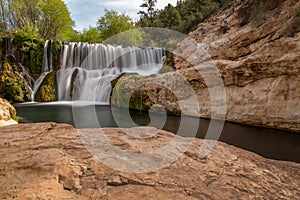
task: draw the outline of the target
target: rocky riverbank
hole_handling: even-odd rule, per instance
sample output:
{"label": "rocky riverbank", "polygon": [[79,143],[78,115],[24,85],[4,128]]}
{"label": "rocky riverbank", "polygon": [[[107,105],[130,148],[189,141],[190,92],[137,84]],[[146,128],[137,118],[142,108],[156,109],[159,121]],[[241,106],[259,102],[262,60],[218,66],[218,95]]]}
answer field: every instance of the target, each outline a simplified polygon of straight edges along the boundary
{"label": "rocky riverbank", "polygon": [[[135,75],[122,76],[113,91],[111,101],[113,105],[123,106],[125,98],[131,98],[129,106],[136,109],[147,109],[156,104],[162,105],[168,113],[176,114],[183,110],[188,114],[209,118],[214,115],[212,104],[216,108],[223,104],[226,114],[224,118],[229,121],[299,131],[300,127],[300,67],[300,36],[299,31],[300,17],[297,13],[300,7],[300,2],[292,0],[280,0],[275,2],[267,0],[261,1],[246,1],[236,0],[215,16],[214,16],[205,23],[199,24],[198,29],[189,34],[189,38],[182,41],[175,53],[174,63],[177,71],[160,74],[149,77],[143,77]],[[225,94],[222,99],[222,93],[213,93],[212,90],[216,87],[224,87]],[[189,98],[193,95],[187,88],[191,88],[197,98],[197,105]],[[217,76],[221,76],[222,84],[218,83]],[[216,73],[216,76],[209,76],[209,73]],[[217,98],[216,102],[212,102],[212,98]],[[262,9],[257,3],[264,5]],[[181,82],[179,78],[186,80]],[[195,110],[199,107],[199,113]],[[215,68],[215,72],[210,71]]]}
{"label": "rocky riverbank", "polygon": [[[149,136],[147,132],[157,130],[146,128],[129,129],[133,135],[129,135],[118,129],[101,129],[112,144],[126,151],[139,154],[144,152],[151,153],[163,147],[176,137],[180,141],[191,140],[193,145],[174,162],[164,168],[151,172],[135,174],[110,168],[94,158],[80,140],[81,132],[68,125],[51,123],[42,124],[28,124],[0,127],[0,189],[0,196],[4,199],[142,199],[252,199],[296,199],[300,197],[300,184],[299,163],[285,162],[266,159],[254,154],[219,142],[209,155],[204,158],[199,158],[199,149],[204,141],[199,139],[184,139],[164,131],[157,131],[157,135]],[[98,129],[88,129],[89,133],[93,134],[97,133]],[[104,149],[106,145],[97,140]],[[154,163],[144,163],[145,167]],[[114,166],[119,167],[117,161]]]}

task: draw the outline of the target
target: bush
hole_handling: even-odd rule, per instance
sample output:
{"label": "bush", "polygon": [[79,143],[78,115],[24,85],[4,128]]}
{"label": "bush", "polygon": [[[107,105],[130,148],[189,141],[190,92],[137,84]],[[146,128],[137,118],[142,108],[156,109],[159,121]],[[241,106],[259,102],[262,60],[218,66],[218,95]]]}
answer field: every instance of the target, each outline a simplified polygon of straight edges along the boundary
{"label": "bush", "polygon": [[297,17],[300,17],[300,8],[298,8],[295,13],[296,18]]}
{"label": "bush", "polygon": [[259,7],[254,7],[252,11],[250,13],[249,21],[258,27],[259,26],[261,26],[265,21],[266,20],[265,15],[264,15],[267,10],[267,5],[265,3],[261,3],[257,6]]}

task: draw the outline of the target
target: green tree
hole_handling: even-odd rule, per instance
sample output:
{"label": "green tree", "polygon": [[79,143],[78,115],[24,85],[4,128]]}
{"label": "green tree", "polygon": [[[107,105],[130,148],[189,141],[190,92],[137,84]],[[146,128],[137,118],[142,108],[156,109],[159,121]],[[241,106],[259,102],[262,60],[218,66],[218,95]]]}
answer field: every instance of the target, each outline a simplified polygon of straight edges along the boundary
{"label": "green tree", "polygon": [[105,40],[115,35],[128,30],[135,28],[134,24],[129,16],[124,13],[119,14],[117,11],[111,10],[105,10],[105,12],[104,16],[100,17],[97,22],[97,29],[101,31],[103,38],[103,40]]}
{"label": "green tree", "polygon": [[89,27],[89,29],[85,29],[80,33],[79,33],[75,31],[70,35],[68,40],[72,42],[84,42],[101,43],[103,41],[102,34],[97,28],[93,27]]}
{"label": "green tree", "polygon": [[40,37],[47,39],[64,39],[71,33],[74,23],[71,18],[68,10],[65,4],[62,0],[0,0],[0,26],[2,34],[9,32],[14,32],[17,30],[29,30],[34,29],[38,30]]}
{"label": "green tree", "polygon": [[144,44],[144,42],[143,38],[144,34],[141,30],[137,29],[131,29],[113,36],[103,42],[106,44],[113,44],[129,46],[139,46]]}
{"label": "green tree", "polygon": [[37,27],[39,31],[41,37],[45,39],[51,39],[55,38],[57,39],[66,40],[73,29],[74,23],[70,16],[70,13],[65,3],[61,0],[40,0],[39,4],[39,8],[41,12],[39,20]]}
{"label": "green tree", "polygon": [[177,9],[173,6],[170,4],[168,4],[159,14],[160,22],[159,26],[162,27],[172,29],[177,29],[181,22],[181,17],[178,9]]}
{"label": "green tree", "polygon": [[[209,18],[210,16],[218,11],[226,5],[233,0],[178,0],[176,6],[168,5],[164,9],[157,12],[154,18],[154,24],[164,28],[168,28],[182,32],[187,33],[197,28],[198,24]],[[137,24],[143,27],[148,26],[152,23],[150,23],[148,18],[147,12],[142,12],[141,19]]]}
{"label": "green tree", "polygon": [[155,17],[158,11],[157,12],[156,6],[157,0],[142,0],[144,1],[142,5],[139,6],[144,10],[139,11],[138,14],[139,14],[141,19],[140,22],[144,27],[147,26],[153,26],[157,25],[153,22],[155,22]]}

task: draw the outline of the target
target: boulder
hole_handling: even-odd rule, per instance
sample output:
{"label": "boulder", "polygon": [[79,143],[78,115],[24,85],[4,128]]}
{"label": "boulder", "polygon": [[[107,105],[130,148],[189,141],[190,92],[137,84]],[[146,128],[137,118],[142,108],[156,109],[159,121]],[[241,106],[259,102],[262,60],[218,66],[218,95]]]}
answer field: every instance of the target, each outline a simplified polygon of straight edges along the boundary
{"label": "boulder", "polygon": [[[109,145],[102,140],[96,140],[97,137],[89,137],[89,150],[85,147],[86,136],[92,136],[99,133],[100,129],[86,129],[76,130],[70,125],[50,123],[42,123],[40,124],[25,124],[0,127],[0,196],[4,199],[115,199],[219,199],[298,199],[300,194],[300,182],[299,163],[271,160],[226,144],[218,142],[213,150],[205,157],[199,157],[199,150],[206,140],[181,138],[170,133],[146,127],[141,127],[130,129],[122,129],[106,128],[101,130],[108,140]],[[146,152],[150,154],[169,144],[174,139],[178,142],[191,142],[190,147],[175,160],[164,167],[156,170],[137,173],[130,172],[136,169],[126,167],[122,162],[131,162],[125,159],[115,160],[118,155],[114,155],[100,160],[92,154],[94,145],[99,145],[102,149],[95,149],[109,152],[111,143],[126,152],[135,153],[137,163],[143,163],[139,167],[152,167],[160,157],[153,157],[153,162],[144,162],[144,157],[139,155]],[[110,162],[111,166],[104,165],[108,159],[115,162]],[[169,152],[168,156],[171,156],[173,152]]]}
{"label": "boulder", "polygon": [[12,118],[16,117],[16,111],[15,109],[7,100],[0,98],[0,126],[10,125],[13,124],[17,124],[17,121],[16,121]]}

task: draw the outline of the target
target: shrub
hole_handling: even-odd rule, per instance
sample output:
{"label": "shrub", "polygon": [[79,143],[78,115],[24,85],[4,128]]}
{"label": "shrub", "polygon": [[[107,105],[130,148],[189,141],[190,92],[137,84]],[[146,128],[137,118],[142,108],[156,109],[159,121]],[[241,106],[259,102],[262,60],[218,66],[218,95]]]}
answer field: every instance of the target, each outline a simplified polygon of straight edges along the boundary
{"label": "shrub", "polygon": [[267,5],[265,3],[261,3],[257,6],[259,7],[254,7],[252,11],[250,12],[249,21],[258,27],[259,26],[261,26],[265,21],[266,20],[265,15],[264,15],[267,9]]}
{"label": "shrub", "polygon": [[295,15],[296,17],[300,17],[300,8],[296,9]]}

